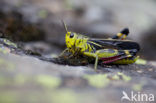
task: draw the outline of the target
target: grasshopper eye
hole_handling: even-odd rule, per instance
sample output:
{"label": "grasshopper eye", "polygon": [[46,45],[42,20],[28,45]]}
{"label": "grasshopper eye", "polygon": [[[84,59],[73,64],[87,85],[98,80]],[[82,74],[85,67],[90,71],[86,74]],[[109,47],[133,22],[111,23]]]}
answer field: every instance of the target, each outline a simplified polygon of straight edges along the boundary
{"label": "grasshopper eye", "polygon": [[73,38],[74,37],[74,33],[71,33],[70,36],[70,38]]}

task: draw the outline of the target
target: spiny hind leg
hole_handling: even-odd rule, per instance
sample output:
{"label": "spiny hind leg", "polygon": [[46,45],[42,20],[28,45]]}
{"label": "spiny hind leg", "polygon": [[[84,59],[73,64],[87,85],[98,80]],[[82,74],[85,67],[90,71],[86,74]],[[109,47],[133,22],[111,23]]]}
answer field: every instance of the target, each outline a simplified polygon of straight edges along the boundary
{"label": "spiny hind leg", "polygon": [[113,35],[112,39],[120,39],[121,38],[123,40],[127,38],[125,37],[127,37],[129,33],[129,29],[128,28],[124,28],[121,32],[120,30],[120,33],[117,33],[114,37]]}

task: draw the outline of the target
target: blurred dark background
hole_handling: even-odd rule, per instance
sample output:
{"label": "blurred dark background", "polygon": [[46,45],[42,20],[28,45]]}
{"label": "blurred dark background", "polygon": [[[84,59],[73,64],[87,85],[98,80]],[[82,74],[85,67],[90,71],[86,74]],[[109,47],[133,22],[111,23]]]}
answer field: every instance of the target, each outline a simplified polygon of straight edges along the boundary
{"label": "blurred dark background", "polygon": [[0,27],[1,37],[7,38],[16,42],[24,42],[24,48],[29,49],[40,52],[46,55],[53,54],[59,54],[65,47],[65,31],[61,22],[63,19],[67,25],[69,30],[87,35],[91,37],[101,38],[110,37],[118,32],[125,27],[128,27],[130,30],[130,34],[128,38],[137,42],[141,45],[141,50],[140,54],[142,58],[150,60],[156,60],[156,54],[155,56],[156,48],[156,41],[155,37],[156,29],[156,12],[155,14],[156,6],[156,0],[0,0]]}

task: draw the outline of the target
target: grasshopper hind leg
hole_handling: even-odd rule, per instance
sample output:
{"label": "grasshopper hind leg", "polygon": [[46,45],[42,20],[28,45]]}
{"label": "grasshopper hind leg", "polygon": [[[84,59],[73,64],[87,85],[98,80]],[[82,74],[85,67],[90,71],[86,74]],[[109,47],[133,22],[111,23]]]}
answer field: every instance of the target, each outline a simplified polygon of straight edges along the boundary
{"label": "grasshopper hind leg", "polygon": [[88,52],[84,52],[84,54],[88,56],[93,57],[95,58],[95,62],[94,66],[95,72],[97,69],[98,62],[99,60],[102,61],[103,64],[112,64],[110,63],[114,64],[112,63],[119,64],[128,64],[132,63],[128,61],[127,62],[123,60],[126,59],[132,60],[129,58],[131,58],[135,57],[137,50],[124,50],[108,49],[100,49],[102,50],[98,50],[94,53]]}
{"label": "grasshopper hind leg", "polygon": [[106,58],[102,58],[103,61],[101,62],[104,64],[130,64],[135,62],[136,61],[138,57],[136,57],[137,50],[133,49],[135,50],[122,50],[118,51],[118,54],[112,57]]}

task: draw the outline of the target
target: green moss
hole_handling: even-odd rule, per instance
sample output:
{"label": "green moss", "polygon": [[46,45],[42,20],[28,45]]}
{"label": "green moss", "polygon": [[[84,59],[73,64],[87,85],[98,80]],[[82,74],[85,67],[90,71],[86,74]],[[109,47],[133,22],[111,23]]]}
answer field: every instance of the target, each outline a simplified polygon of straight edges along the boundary
{"label": "green moss", "polygon": [[127,82],[131,80],[131,77],[129,76],[123,75],[122,78],[123,76],[123,80]]}
{"label": "green moss", "polygon": [[17,74],[15,78],[14,78],[16,85],[22,85],[27,82],[25,81],[28,81],[28,77],[21,75],[23,74],[18,74],[18,76]]}
{"label": "green moss", "polygon": [[44,19],[45,18],[48,16],[48,12],[45,10],[40,10],[38,14],[39,17]]}
{"label": "green moss", "polygon": [[17,45],[14,43],[6,39],[2,40],[4,41],[4,43],[15,48],[17,48]]}
{"label": "green moss", "polygon": [[115,75],[111,77],[113,78],[111,79],[116,80],[120,80],[120,77],[117,75]]}
{"label": "green moss", "polygon": [[11,92],[1,92],[0,95],[0,103],[17,103],[17,95],[15,93]]}
{"label": "green moss", "polygon": [[134,63],[136,64],[140,64],[144,65],[147,64],[147,61],[143,59],[139,59]]}
{"label": "green moss", "polygon": [[131,80],[131,77],[126,75],[121,72],[116,73],[121,76],[124,81],[127,82]]}
{"label": "green moss", "polygon": [[7,84],[6,80],[7,79],[2,76],[0,76],[0,86],[3,86]]}
{"label": "green moss", "polygon": [[0,47],[0,52],[4,54],[6,54],[10,53],[10,49],[5,47]]}
{"label": "green moss", "polygon": [[57,87],[61,84],[61,80],[59,78],[51,76],[45,75],[39,75],[36,80],[37,80],[38,83],[46,87],[51,88],[56,88]]}
{"label": "green moss", "polygon": [[127,82],[131,80],[131,77],[124,74],[120,72],[118,72],[118,73],[114,75],[110,75],[108,76],[107,74],[103,74],[91,75],[85,75],[84,78],[87,79],[90,85],[97,88],[102,88],[108,86],[111,82],[109,81],[114,80],[120,80],[120,76],[122,81],[123,80],[125,82]]}
{"label": "green moss", "polygon": [[[38,95],[40,95],[40,93],[36,94],[34,93],[30,93],[32,94],[27,96],[28,100],[27,98],[27,103],[40,103],[41,100],[38,98],[42,97]],[[45,96],[45,95],[44,94],[44,96]],[[46,100],[47,100],[47,99],[46,98]]]}
{"label": "green moss", "polygon": [[70,10],[73,9],[73,6],[70,0],[64,0],[64,1],[66,8]]}
{"label": "green moss", "polygon": [[52,102],[55,103],[80,103],[78,102],[78,98],[77,93],[76,95],[73,91],[69,90],[59,90],[61,91],[56,91],[55,94],[54,94],[50,97],[52,97]]}
{"label": "green moss", "polygon": [[137,91],[141,91],[142,90],[142,86],[144,85],[141,84],[134,84],[132,87],[133,90]]}
{"label": "green moss", "polygon": [[97,88],[102,88],[107,86],[110,82],[111,81],[107,78],[107,74],[100,74],[96,75],[85,75],[84,78],[87,79],[90,85]]}
{"label": "green moss", "polygon": [[15,69],[15,64],[13,64],[13,63],[1,58],[0,59],[0,67],[4,69],[4,68],[8,70],[9,71],[11,71]]}

